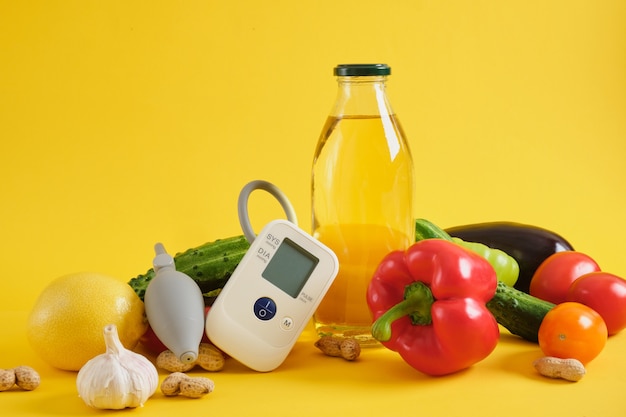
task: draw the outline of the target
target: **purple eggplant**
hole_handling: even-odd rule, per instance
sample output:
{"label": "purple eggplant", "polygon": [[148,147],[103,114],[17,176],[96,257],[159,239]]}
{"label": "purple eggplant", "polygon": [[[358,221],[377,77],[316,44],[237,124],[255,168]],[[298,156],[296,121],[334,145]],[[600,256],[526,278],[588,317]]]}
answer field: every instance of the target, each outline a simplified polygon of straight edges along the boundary
{"label": "purple eggplant", "polygon": [[515,259],[519,265],[519,277],[514,287],[519,290],[528,293],[531,280],[535,271],[546,258],[557,252],[574,250],[573,246],[564,238],[556,233],[540,227],[517,223],[500,221],[462,225],[449,228],[445,231],[452,236],[471,242],[478,242],[493,248],[502,250]]}

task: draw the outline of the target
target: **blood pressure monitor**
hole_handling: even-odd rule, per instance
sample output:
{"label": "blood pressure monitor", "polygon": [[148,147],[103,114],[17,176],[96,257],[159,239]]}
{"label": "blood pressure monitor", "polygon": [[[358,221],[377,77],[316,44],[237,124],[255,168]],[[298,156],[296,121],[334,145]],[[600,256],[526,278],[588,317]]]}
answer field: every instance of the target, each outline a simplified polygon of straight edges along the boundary
{"label": "blood pressure monitor", "polygon": [[275,369],[284,361],[338,273],[338,259],[331,250],[298,227],[294,222],[286,220],[275,220],[267,224],[257,236],[252,233],[246,213],[242,208],[242,199],[246,201],[251,189],[263,188],[276,195],[290,217],[295,218],[284,196],[267,182],[253,182],[240,195],[240,219],[245,234],[251,242],[250,247],[220,293],[207,315],[206,332],[211,342],[235,359],[254,370],[265,372]]}

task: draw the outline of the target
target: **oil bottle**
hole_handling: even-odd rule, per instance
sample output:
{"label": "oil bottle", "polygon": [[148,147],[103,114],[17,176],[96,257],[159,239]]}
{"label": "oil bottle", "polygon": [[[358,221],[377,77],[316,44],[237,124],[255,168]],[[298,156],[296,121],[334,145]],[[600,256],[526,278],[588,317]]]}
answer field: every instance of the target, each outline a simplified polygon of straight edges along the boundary
{"label": "oil bottle", "polygon": [[356,338],[362,346],[377,345],[370,332],[372,317],[366,304],[366,291],[373,273],[384,256],[394,250],[405,250],[414,240],[414,215],[413,211],[414,171],[411,153],[403,131],[387,97],[386,82],[392,70],[387,64],[344,64],[333,68],[338,84],[336,100],[319,137],[313,160],[312,179],[312,231],[314,236],[333,250],[339,258],[339,274],[313,316],[318,335],[330,335]]}

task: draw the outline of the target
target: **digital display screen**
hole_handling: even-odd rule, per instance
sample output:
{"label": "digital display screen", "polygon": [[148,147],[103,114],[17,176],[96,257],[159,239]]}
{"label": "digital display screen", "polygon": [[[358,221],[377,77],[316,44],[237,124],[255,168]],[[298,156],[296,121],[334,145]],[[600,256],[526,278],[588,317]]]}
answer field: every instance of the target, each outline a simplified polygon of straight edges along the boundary
{"label": "digital display screen", "polygon": [[320,260],[286,237],[276,251],[262,274],[263,277],[289,295],[294,298],[297,297]]}

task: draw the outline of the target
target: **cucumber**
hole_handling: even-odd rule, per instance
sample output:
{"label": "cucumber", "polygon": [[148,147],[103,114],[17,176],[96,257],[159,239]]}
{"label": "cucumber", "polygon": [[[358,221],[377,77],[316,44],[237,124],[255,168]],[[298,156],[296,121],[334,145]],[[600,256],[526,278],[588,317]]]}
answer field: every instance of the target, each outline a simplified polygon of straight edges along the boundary
{"label": "cucumber", "polygon": [[545,316],[555,305],[549,302],[539,299],[519,290],[507,285],[499,281],[495,295],[486,305],[489,310],[494,316],[499,324],[506,328],[511,333],[531,342],[538,342],[538,332],[542,321]]}
{"label": "cucumber", "polygon": [[[250,246],[246,238],[241,235],[205,243],[197,247],[189,249],[174,256],[175,265],[177,270],[190,276],[199,286],[205,298],[205,305],[211,305],[219,291],[228,280]],[[141,274],[131,279],[128,283],[142,300],[149,282],[156,275],[151,267],[145,274]]]}
{"label": "cucumber", "polygon": [[438,226],[426,219],[419,218],[415,220],[415,241],[419,241],[427,239],[436,238],[452,241],[452,237],[446,232]]}

